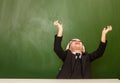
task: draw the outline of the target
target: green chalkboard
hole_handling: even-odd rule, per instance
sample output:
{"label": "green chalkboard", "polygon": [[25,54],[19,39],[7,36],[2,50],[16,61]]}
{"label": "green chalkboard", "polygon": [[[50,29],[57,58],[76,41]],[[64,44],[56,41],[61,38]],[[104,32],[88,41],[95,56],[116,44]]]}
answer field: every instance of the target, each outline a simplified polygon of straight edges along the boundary
{"label": "green chalkboard", "polygon": [[101,33],[102,29],[108,25],[112,25],[113,27],[113,31],[107,35],[107,38],[108,42],[106,50],[103,57],[93,62],[92,65],[93,78],[120,78],[120,56],[118,52],[119,52],[120,46],[120,37],[119,39],[120,33],[119,34],[120,28],[120,23],[119,25],[120,19],[120,0],[0,0],[0,78],[56,78],[56,76],[62,64],[62,62],[56,55],[53,50],[54,36],[57,32],[57,30],[53,25],[53,21],[58,19],[63,25],[64,31],[63,36],[63,40],[62,44],[63,48],[65,48],[69,40],[76,37],[82,40],[84,43],[87,51],[90,52],[94,51],[98,46],[100,41]]}

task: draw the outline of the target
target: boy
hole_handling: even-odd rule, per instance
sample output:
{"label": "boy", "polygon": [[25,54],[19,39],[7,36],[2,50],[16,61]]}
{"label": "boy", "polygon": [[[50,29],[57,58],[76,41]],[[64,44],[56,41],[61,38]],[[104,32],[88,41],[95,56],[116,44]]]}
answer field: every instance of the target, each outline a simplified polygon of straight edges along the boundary
{"label": "boy", "polygon": [[54,49],[55,53],[57,54],[59,58],[63,61],[63,64],[61,69],[57,77],[57,78],[62,79],[87,79],[92,78],[91,73],[91,62],[103,55],[104,52],[106,47],[107,42],[106,40],[106,36],[108,32],[112,30],[112,26],[106,26],[108,27],[103,29],[101,39],[100,44],[97,50],[91,53],[86,53],[85,48],[82,42],[78,39],[72,39],[68,44],[65,51],[63,50],[61,46],[62,38],[63,34],[62,36],[63,29],[62,25],[57,21],[55,21],[54,24],[58,29],[58,32],[56,36],[55,34]]}

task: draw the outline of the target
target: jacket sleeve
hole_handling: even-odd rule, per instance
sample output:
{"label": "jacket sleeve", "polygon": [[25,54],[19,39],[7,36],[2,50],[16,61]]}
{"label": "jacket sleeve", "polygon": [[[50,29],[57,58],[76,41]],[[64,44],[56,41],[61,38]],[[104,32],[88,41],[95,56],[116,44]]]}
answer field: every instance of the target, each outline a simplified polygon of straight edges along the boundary
{"label": "jacket sleeve", "polygon": [[92,61],[102,56],[105,50],[107,44],[107,40],[106,43],[100,42],[99,46],[96,51],[92,52],[93,53],[88,54],[90,58],[90,61]]}
{"label": "jacket sleeve", "polygon": [[66,51],[64,51],[61,45],[62,39],[62,37],[57,37],[59,36],[55,35],[54,44],[54,51],[58,56],[61,60],[62,58],[62,61],[64,61],[66,57]]}

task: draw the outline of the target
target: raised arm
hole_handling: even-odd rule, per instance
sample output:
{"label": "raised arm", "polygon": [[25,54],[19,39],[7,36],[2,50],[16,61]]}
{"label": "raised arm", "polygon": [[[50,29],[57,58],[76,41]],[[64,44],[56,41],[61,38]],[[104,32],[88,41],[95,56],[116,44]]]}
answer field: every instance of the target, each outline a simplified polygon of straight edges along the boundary
{"label": "raised arm", "polygon": [[62,24],[59,23],[58,20],[56,21],[54,21],[54,27],[55,25],[58,29],[57,37],[58,35],[58,37],[62,37],[63,29]]}
{"label": "raised arm", "polygon": [[91,62],[92,61],[98,58],[103,55],[104,52],[106,47],[107,42],[106,39],[107,33],[112,30],[112,26],[107,26],[107,28],[104,28],[102,31],[101,41],[98,48],[97,49],[97,50],[89,54],[90,58]]}
{"label": "raised arm", "polygon": [[112,30],[112,26],[107,26],[107,28],[104,28],[102,31],[101,42],[105,43],[106,41],[106,36],[108,32]]}
{"label": "raised arm", "polygon": [[57,21],[54,22],[54,27],[55,25],[58,29],[57,35],[55,35],[54,46],[54,50],[56,54],[57,54],[60,59],[62,59],[62,61],[64,61],[66,57],[66,51],[64,51],[61,45],[62,39],[62,33],[63,31],[62,24],[61,24]]}

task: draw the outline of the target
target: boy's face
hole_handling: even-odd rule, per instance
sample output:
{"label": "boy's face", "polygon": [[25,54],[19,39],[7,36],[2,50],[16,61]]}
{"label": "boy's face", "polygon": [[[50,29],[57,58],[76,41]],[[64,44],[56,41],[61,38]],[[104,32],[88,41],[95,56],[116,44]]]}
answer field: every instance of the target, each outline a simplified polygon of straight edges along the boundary
{"label": "boy's face", "polygon": [[79,40],[72,40],[70,44],[70,48],[69,49],[73,51],[78,50],[83,51],[83,45],[81,41]]}

